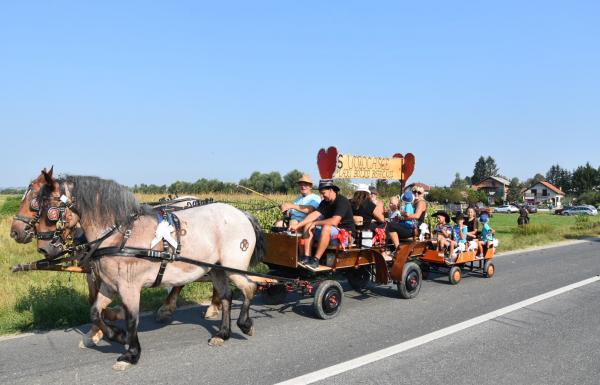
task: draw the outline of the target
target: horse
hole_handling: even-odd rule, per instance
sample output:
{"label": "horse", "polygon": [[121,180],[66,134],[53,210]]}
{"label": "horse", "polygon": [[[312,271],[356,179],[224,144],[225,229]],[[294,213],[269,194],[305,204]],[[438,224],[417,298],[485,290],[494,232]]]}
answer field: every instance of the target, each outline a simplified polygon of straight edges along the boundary
{"label": "horse", "polygon": [[[214,287],[221,300],[223,310],[221,328],[208,342],[213,346],[221,345],[230,337],[231,329],[230,308],[231,296],[227,277],[241,290],[244,298],[237,324],[244,334],[254,335],[254,326],[249,314],[250,302],[256,290],[256,284],[239,272],[260,262],[265,253],[264,236],[255,218],[229,205],[218,203],[191,208],[177,212],[181,226],[179,233],[186,238],[181,243],[181,256],[185,255],[189,263],[172,260],[164,271],[156,259],[146,258],[155,255],[161,255],[162,244],[158,243],[151,251],[149,245],[159,222],[154,211],[139,204],[131,192],[114,182],[94,177],[68,176],[63,179],[51,179],[40,190],[40,231],[47,230],[47,224],[53,220],[62,223],[52,240],[38,238],[38,249],[50,260],[60,255],[65,238],[65,230],[71,231],[79,224],[94,246],[88,255],[90,266],[101,282],[99,291],[90,313],[93,324],[102,330],[106,338],[127,345],[127,349],[112,367],[117,370],[124,370],[138,362],[141,354],[141,347],[137,334],[139,319],[139,302],[141,288],[153,285],[161,273],[160,286],[179,286],[194,281],[210,271]],[[121,295],[127,326],[127,333],[116,327],[105,323],[101,316],[102,312],[117,294]],[[234,269],[239,271],[212,270],[202,262]],[[143,250],[148,253],[142,258],[124,252],[124,250]]]}

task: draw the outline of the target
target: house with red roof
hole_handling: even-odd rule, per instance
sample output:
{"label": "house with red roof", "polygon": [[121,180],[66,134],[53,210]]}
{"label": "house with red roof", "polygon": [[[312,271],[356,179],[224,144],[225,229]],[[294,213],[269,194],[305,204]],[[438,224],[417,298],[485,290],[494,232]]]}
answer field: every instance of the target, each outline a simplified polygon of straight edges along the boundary
{"label": "house with red roof", "polygon": [[484,191],[488,197],[490,204],[493,204],[494,200],[498,198],[502,198],[502,201],[506,201],[510,182],[502,177],[495,176],[491,176],[483,180],[477,184],[472,185],[471,188],[475,191]]}
{"label": "house with red roof", "polygon": [[557,187],[545,181],[539,181],[523,191],[523,198],[524,202],[532,204],[537,204],[541,203],[550,204],[555,207],[558,208],[562,207],[562,201],[565,197],[565,193]]}

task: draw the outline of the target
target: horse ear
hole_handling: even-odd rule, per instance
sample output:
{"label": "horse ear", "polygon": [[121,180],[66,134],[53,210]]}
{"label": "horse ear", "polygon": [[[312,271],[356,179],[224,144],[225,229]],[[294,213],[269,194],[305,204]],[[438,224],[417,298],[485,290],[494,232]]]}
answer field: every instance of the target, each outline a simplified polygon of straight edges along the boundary
{"label": "horse ear", "polygon": [[49,171],[43,170],[42,171],[42,175],[43,175],[46,182],[46,184],[52,185],[53,180],[52,176],[53,172],[53,166],[52,166]]}

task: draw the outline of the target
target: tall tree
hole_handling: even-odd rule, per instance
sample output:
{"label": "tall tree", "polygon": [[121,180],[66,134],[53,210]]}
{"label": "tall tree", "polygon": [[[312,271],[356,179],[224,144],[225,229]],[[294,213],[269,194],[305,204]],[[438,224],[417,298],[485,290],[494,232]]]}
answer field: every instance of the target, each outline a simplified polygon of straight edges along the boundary
{"label": "tall tree", "polygon": [[590,191],[595,188],[600,184],[600,178],[598,174],[598,171],[587,162],[585,166],[580,166],[573,172],[572,181],[572,188],[577,194],[581,194],[585,192]]}
{"label": "tall tree", "polygon": [[511,202],[517,202],[522,200],[522,194],[521,192],[522,188],[518,178],[515,177],[511,179],[507,196],[508,201]]}
{"label": "tall tree", "polygon": [[480,156],[474,167],[473,174],[471,178],[472,185],[473,184],[477,184],[479,183],[487,177],[486,174],[486,161],[484,157]]}
{"label": "tall tree", "polygon": [[494,159],[490,156],[488,156],[485,160],[485,177],[484,179],[491,176],[498,176],[499,169]]}

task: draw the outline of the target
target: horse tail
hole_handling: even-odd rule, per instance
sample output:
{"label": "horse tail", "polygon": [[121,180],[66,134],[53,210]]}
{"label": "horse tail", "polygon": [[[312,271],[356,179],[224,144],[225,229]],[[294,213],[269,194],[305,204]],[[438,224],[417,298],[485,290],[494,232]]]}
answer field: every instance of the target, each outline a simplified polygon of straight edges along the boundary
{"label": "horse tail", "polygon": [[255,246],[250,262],[250,267],[255,266],[262,261],[266,253],[266,243],[265,239],[264,234],[260,225],[255,217],[245,211],[244,213],[252,225],[255,233],[256,238],[256,242]]}

